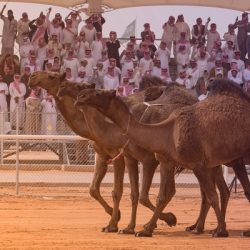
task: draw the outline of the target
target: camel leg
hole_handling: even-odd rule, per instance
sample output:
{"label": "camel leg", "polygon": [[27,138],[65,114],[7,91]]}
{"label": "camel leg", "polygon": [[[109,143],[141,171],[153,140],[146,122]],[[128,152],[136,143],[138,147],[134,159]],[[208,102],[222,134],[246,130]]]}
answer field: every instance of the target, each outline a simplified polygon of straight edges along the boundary
{"label": "camel leg", "polygon": [[125,163],[128,170],[129,177],[130,181],[131,191],[131,196],[130,194],[131,199],[132,209],[130,221],[127,227],[119,231],[120,234],[133,234],[136,232],[134,231],[136,224],[136,216],[138,203],[139,197],[139,187],[138,168],[138,161],[135,159],[131,157],[125,157]]}
{"label": "camel leg", "polygon": [[[143,161],[143,174],[142,185],[140,193],[140,197],[139,200],[141,204],[153,211],[155,211],[155,207],[151,202],[149,198],[149,190],[151,186],[152,182],[153,176],[158,165],[159,164],[158,161],[150,159],[150,161]],[[176,217],[173,213],[169,212],[170,213],[160,213],[159,218],[159,219],[164,221],[171,227],[176,225],[177,221]]]}
{"label": "camel leg", "polygon": [[198,167],[193,170],[201,186],[201,189],[204,190],[206,196],[209,203],[210,203],[214,210],[216,215],[218,224],[216,232],[212,235],[215,237],[227,237],[228,235],[228,231],[227,233],[225,219],[224,220],[225,215],[222,214],[219,205],[219,201],[218,197],[214,183],[214,181],[210,174],[208,169],[204,168],[206,167],[200,168]]}
{"label": "camel leg", "polygon": [[[221,166],[219,166],[208,170],[213,181],[217,186],[219,190],[220,194],[221,206],[221,212],[224,219],[225,219],[225,216],[228,202],[230,195],[230,193],[226,183],[224,179],[222,170]],[[202,202],[201,203],[200,213],[198,218],[195,224],[191,226],[186,228],[186,231],[192,231],[192,233],[199,234],[203,233],[205,221],[210,207],[210,203],[209,205],[205,192],[201,189],[201,183],[200,185]],[[218,229],[216,229],[211,232],[213,233]]]}
{"label": "camel leg", "polygon": [[244,190],[245,195],[249,202],[250,202],[250,183],[248,177],[248,175],[246,171],[246,168],[242,160],[237,160],[232,163],[232,167],[234,170],[236,176],[239,180]]}
{"label": "camel leg", "polygon": [[[222,167],[218,167],[212,173],[213,178],[215,179],[216,185],[217,186],[220,193],[221,215],[222,214],[223,219],[225,220],[227,207],[230,196],[230,192],[226,182],[225,181],[223,174]],[[218,229],[217,227],[216,229],[211,231],[212,234],[215,234]],[[211,170],[213,170],[212,168]]]}
{"label": "camel leg", "polygon": [[200,186],[201,198],[201,205],[200,212],[199,216],[197,220],[194,224],[190,226],[185,229],[186,231],[191,232],[195,234],[199,234],[203,233],[204,229],[205,220],[210,207],[210,205],[207,200],[206,196],[204,192]]}
{"label": "camel leg", "polygon": [[113,210],[112,214],[111,219],[108,226],[102,229],[104,230],[101,231],[106,232],[118,232],[118,222],[120,218],[120,215],[119,206],[123,191],[123,183],[125,166],[124,159],[122,156],[114,161],[114,187],[112,192],[113,204]]}
{"label": "camel leg", "polygon": [[96,162],[94,174],[89,190],[90,195],[102,205],[106,212],[107,213],[112,216],[113,208],[109,206],[105,200],[104,200],[100,194],[100,185],[107,171],[107,165],[106,160],[107,162],[107,158],[102,156],[99,154],[97,154],[96,157]]}
{"label": "camel leg", "polygon": [[138,237],[152,237],[152,234],[160,214],[174,195],[175,193],[175,184],[174,173],[175,169],[174,166],[163,166],[163,164],[161,164],[160,171],[161,180],[160,181],[160,187],[159,194],[157,200],[156,207],[154,213],[152,217],[148,223],[144,225],[144,230],[141,231],[136,233],[137,238]]}

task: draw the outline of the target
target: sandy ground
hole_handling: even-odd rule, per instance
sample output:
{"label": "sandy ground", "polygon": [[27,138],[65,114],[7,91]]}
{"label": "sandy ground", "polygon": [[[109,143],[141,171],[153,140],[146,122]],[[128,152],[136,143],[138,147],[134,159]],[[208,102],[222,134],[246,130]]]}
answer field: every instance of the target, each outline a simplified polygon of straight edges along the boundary
{"label": "sandy ground", "polygon": [[[1,188],[0,193],[0,211],[1,215],[0,226],[0,249],[176,249],[190,249],[194,250],[199,249],[249,249],[250,243],[250,238],[244,238],[240,236],[242,230],[250,229],[249,204],[241,192],[232,195],[229,203],[227,217],[227,225],[230,236],[229,238],[212,238],[209,234],[209,230],[214,229],[216,224],[214,213],[211,211],[207,219],[205,234],[199,236],[188,233],[184,231],[185,227],[191,225],[195,220],[198,214],[200,201],[197,188],[187,194],[185,189],[178,189],[176,196],[171,202],[165,211],[171,211],[175,213],[178,219],[178,223],[176,227],[172,228],[167,227],[163,222],[159,222],[154,234],[153,238],[136,238],[132,235],[119,235],[116,233],[102,233],[101,228],[107,224],[109,218],[97,202],[90,198],[86,188],[72,188],[72,190],[61,187],[38,190],[24,187],[19,197],[10,194],[5,188]],[[122,217],[118,227],[122,228],[125,227],[129,219],[130,211],[129,190],[126,189],[121,204]],[[148,210],[140,205],[138,211],[137,230],[141,229],[143,224],[148,221],[152,213]],[[104,197],[111,203],[110,190],[104,189]],[[155,199],[155,194],[157,189],[152,191],[152,199]]]}

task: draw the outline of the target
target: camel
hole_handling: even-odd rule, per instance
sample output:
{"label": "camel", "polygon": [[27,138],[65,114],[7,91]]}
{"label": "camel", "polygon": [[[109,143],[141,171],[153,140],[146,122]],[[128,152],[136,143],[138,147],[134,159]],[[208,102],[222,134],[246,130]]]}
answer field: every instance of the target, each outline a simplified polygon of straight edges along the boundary
{"label": "camel", "polygon": [[[116,157],[120,152],[121,145],[125,144],[127,139],[124,135],[122,136],[120,128],[106,120],[104,116],[101,113],[93,112],[94,108],[89,108],[85,110],[84,114],[74,107],[75,99],[68,95],[62,97],[58,97],[57,94],[60,87],[65,81],[58,74],[43,72],[36,72],[32,74],[29,83],[29,87],[39,86],[47,90],[55,98],[57,106],[69,126],[73,131],[81,136],[94,141],[93,145],[96,152],[97,153],[94,177],[90,186],[90,195],[98,201],[104,208],[107,213],[111,215],[111,219],[108,225],[102,229],[105,232],[117,232],[118,230],[117,224],[120,218],[119,205],[123,189],[123,180],[125,163],[123,157]],[[111,158],[113,158],[114,170],[114,190],[112,194],[113,197],[114,207],[110,207],[100,195],[100,184],[106,173],[107,169],[107,161]],[[149,173],[149,176],[144,175],[144,180],[145,186],[142,190],[140,199],[141,203],[153,210],[155,208],[150,201],[148,197],[148,191],[153,178],[154,171],[158,164],[154,157],[143,154],[142,149],[138,152],[146,168],[151,168],[152,173]],[[121,232],[125,233],[133,233],[133,229],[135,226],[135,216],[138,198],[138,193],[131,193],[133,208],[131,221],[128,227]],[[171,226],[176,224],[176,217],[171,213],[161,214],[160,218],[167,222]],[[143,101],[144,96],[142,91],[135,96],[131,97],[128,102],[133,104],[139,101]],[[127,157],[126,161],[128,166],[131,166],[132,171],[137,171],[135,166],[138,162]],[[131,180],[131,186],[138,190],[138,180]],[[88,88],[92,88],[94,86],[88,85],[84,85]],[[95,123],[96,119],[101,123]],[[136,174],[131,174],[132,176],[136,176]]]}
{"label": "camel", "polygon": [[[182,87],[174,83],[163,88],[165,92],[156,102],[151,102],[152,105],[149,110],[145,108],[145,103],[139,103],[133,106],[132,109],[136,117],[141,117],[141,121],[149,123],[160,121],[168,116],[174,109],[195,103],[198,101]],[[216,177],[216,183],[220,191],[222,208],[223,214],[225,214],[226,209],[229,197],[229,192],[225,182],[221,169],[212,172],[214,180]],[[131,143],[125,144],[127,146],[122,145],[125,158],[133,157],[139,161],[142,161],[143,165],[145,166],[145,155],[153,157],[153,154],[149,152],[144,153],[142,158],[138,152],[138,147],[132,146]],[[70,95],[72,98],[76,98],[79,92],[79,86],[65,82],[61,84],[58,93],[58,99],[65,95]],[[147,200],[148,198],[148,191],[151,184],[153,175],[155,168],[149,165],[146,165],[143,176],[142,190],[146,190],[143,188],[147,186]],[[185,229],[194,233],[199,233],[203,232],[206,214],[201,212],[195,224]],[[133,184],[136,180],[138,181],[138,168],[134,164],[132,170],[130,166],[128,168],[130,179],[133,177],[131,181],[131,195],[138,192],[138,182],[136,188]],[[136,202],[132,201],[132,210],[131,221],[128,227],[120,231],[122,233],[134,233],[135,219],[136,210],[134,207]],[[149,88],[145,92],[149,91],[151,99],[157,98],[162,91],[152,91],[151,93]],[[206,202],[205,196],[202,196],[201,211],[205,210],[208,205]],[[167,104],[161,105],[159,106],[158,100],[163,103],[166,99]],[[101,122],[96,120],[96,123],[102,127]],[[113,132],[111,136],[116,136]],[[124,136],[120,134],[119,137]],[[123,100],[127,101],[129,100],[125,99]],[[136,173],[134,169],[137,169]],[[151,208],[153,211],[154,207]],[[142,204],[147,205],[141,202]]]}
{"label": "camel", "polygon": [[[229,163],[224,163],[227,167],[231,167],[234,171],[236,176],[239,180],[243,188],[245,196],[250,203],[250,182],[248,178],[248,176],[245,165],[250,165],[250,157],[245,157],[247,158],[239,159],[235,160]],[[151,87],[145,90],[144,97],[145,95],[144,99],[147,103],[147,101],[153,101],[157,99],[157,102],[161,102],[161,98],[165,95],[162,94],[166,91],[165,87],[161,86],[156,86],[158,87]],[[178,95],[174,96],[176,97],[171,96],[171,101],[172,103],[175,97],[180,102],[182,99],[183,107],[185,104],[185,99],[179,97]],[[212,82],[209,87],[212,88]],[[152,81],[156,79],[151,80]]]}
{"label": "camel", "polygon": [[[141,103],[131,106],[136,117],[141,117],[141,121],[149,123],[160,121],[171,113],[175,109],[179,107],[197,102],[197,99],[190,95],[187,91],[175,84],[173,84],[163,88],[167,94],[164,94],[162,98],[158,98],[163,104],[165,99],[169,105],[162,106],[158,103],[152,106],[150,106],[150,109],[145,110],[145,104]],[[142,188],[141,197],[146,197],[140,200],[143,205],[148,206],[143,200],[148,200],[148,193],[149,189],[155,169],[155,165],[151,166],[147,163],[150,155],[152,158],[150,163],[157,161],[152,153],[143,151],[134,145],[129,144],[122,145],[125,159],[129,159],[130,163],[132,158],[143,163],[144,169]],[[221,170],[216,177],[216,182],[221,194],[221,201],[223,213],[225,213],[229,196],[229,192],[225,182]],[[77,85],[73,85],[66,82],[61,84],[58,93],[58,99],[65,95],[69,95],[73,98],[76,98],[79,92]],[[131,194],[138,193],[138,184],[132,185],[136,181],[138,182],[138,167],[134,164],[132,169],[128,167],[131,185]],[[132,199],[132,210],[131,219],[128,227],[120,231],[120,233],[134,233],[136,209],[135,207],[138,200]],[[188,228],[188,231],[192,231],[194,233],[199,233],[203,232],[206,215],[205,213],[201,213],[196,223]],[[206,207],[206,202],[202,201],[201,211],[204,211],[203,207]],[[96,120],[97,124],[102,127],[102,121]],[[122,134],[118,135],[112,133],[112,136],[122,137]],[[125,100],[131,102],[131,100],[126,98]],[[148,208],[154,209],[152,206]],[[160,81],[158,78],[158,85]],[[205,199],[204,195],[203,199]]]}
{"label": "camel", "polygon": [[168,119],[160,123],[151,125],[141,123],[136,120],[124,102],[111,91],[90,90],[82,91],[78,98],[78,103],[95,107],[102,112],[117,124],[133,142],[149,151],[156,153],[157,157],[161,164],[161,182],[157,205],[156,209],[152,218],[144,227],[143,231],[139,232],[139,236],[152,236],[153,230],[159,214],[169,202],[175,193],[174,170],[174,165],[180,165],[185,168],[193,170],[197,177],[202,191],[213,208],[217,218],[217,228],[213,234],[216,237],[227,237],[228,233],[226,229],[225,217],[219,207],[218,198],[214,184],[210,174],[212,168],[221,164],[241,158],[249,153],[250,147],[250,120],[249,116],[250,106],[250,97],[232,82],[223,80],[218,80],[214,82],[214,90],[209,98],[201,102],[178,109],[171,114]]}

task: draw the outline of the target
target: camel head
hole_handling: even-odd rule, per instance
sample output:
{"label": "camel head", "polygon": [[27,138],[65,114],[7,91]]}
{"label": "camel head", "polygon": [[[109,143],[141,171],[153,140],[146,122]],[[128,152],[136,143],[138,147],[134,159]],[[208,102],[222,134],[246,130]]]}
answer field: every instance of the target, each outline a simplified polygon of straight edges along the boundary
{"label": "camel head", "polygon": [[161,86],[152,86],[154,87],[150,87],[145,90],[144,97],[144,101],[147,102],[149,101],[153,101],[159,98],[163,93],[165,89],[165,87]]}
{"label": "camel head", "polygon": [[166,82],[161,79],[161,78],[153,76],[143,76],[139,84],[139,90],[141,91],[146,89],[150,87],[157,86],[166,86]]}
{"label": "camel head", "polygon": [[82,90],[87,89],[93,89],[95,88],[95,84],[93,83],[84,83],[80,84],[73,82],[63,81],[60,86],[57,93],[57,96],[60,100],[63,96],[67,95],[70,96],[75,99],[77,98],[77,96]]}
{"label": "camel head", "polygon": [[82,90],[77,97],[75,104],[79,109],[83,108],[83,106],[90,106],[102,111],[102,109],[108,108],[111,103],[113,98],[115,98],[116,94],[116,91],[114,90],[87,89],[83,90]]}
{"label": "camel head", "polygon": [[65,74],[61,75],[57,73],[53,73],[41,71],[36,71],[38,72],[34,72],[30,77],[28,85],[32,88],[33,87],[39,86],[48,91],[51,95],[56,96],[59,86],[60,88],[61,83],[64,79],[65,78]]}

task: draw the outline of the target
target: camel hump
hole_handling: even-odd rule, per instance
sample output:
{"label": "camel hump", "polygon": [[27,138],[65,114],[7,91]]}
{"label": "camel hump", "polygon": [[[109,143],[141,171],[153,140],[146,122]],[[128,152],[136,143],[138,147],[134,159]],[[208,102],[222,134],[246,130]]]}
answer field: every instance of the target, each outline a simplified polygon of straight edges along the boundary
{"label": "camel hump", "polygon": [[246,92],[237,84],[232,81],[224,79],[217,79],[210,83],[208,87],[209,93],[210,96],[217,95],[228,95],[238,97],[242,99],[244,99],[250,102],[250,95]]}

